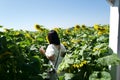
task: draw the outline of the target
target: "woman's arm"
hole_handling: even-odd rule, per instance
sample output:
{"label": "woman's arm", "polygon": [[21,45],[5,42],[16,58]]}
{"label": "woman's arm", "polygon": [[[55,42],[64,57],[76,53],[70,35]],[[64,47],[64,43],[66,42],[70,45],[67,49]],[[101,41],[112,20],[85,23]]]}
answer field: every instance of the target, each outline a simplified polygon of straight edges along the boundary
{"label": "woman's arm", "polygon": [[42,48],[39,49],[40,53],[45,55],[45,52],[44,48],[40,47]]}

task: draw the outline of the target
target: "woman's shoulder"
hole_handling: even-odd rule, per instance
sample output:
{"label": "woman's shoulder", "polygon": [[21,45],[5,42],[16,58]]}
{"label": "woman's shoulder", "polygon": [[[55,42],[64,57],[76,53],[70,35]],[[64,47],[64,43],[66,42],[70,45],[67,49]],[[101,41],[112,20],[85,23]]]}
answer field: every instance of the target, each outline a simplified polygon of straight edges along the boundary
{"label": "woman's shoulder", "polygon": [[61,45],[61,49],[62,51],[66,51],[66,49],[64,45],[62,43]]}
{"label": "woman's shoulder", "polygon": [[[53,44],[49,44],[47,48],[50,49],[56,49],[56,46]],[[65,48],[63,44],[60,44],[61,49],[64,49]]]}
{"label": "woman's shoulder", "polygon": [[54,45],[53,44],[49,44],[47,48],[54,48]]}
{"label": "woman's shoulder", "polygon": [[61,43],[60,46],[63,47],[65,46]]}
{"label": "woman's shoulder", "polygon": [[47,53],[52,52],[54,52],[55,48],[54,50],[53,44],[49,44],[46,50]]}

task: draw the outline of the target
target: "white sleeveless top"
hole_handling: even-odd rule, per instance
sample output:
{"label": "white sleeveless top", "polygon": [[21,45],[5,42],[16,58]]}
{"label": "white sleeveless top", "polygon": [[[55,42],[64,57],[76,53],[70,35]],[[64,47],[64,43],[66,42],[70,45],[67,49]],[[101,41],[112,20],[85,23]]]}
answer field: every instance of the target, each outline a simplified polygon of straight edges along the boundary
{"label": "white sleeveless top", "polygon": [[[60,54],[66,52],[66,50],[63,44],[60,44],[60,50],[57,49],[53,44],[49,44],[46,50],[45,55],[49,57],[54,55],[55,57],[55,61],[51,61],[49,60],[50,65],[55,65],[55,63],[57,59],[58,56],[58,59],[56,66],[55,67],[57,71],[57,69],[63,58],[63,56],[62,58]],[[59,58],[58,55],[58,53],[59,54]]]}

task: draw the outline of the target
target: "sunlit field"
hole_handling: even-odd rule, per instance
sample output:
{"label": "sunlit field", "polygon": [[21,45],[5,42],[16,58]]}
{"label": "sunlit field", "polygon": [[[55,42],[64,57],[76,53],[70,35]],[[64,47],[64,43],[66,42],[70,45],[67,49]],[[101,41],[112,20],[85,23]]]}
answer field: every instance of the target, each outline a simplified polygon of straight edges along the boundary
{"label": "sunlit field", "polygon": [[[113,66],[116,65],[120,63],[120,59],[117,56],[112,50],[109,46],[109,25],[101,25],[96,24],[90,27],[89,27],[85,25],[75,25],[74,27],[66,28],[54,28],[54,30],[56,30],[59,35],[61,43],[66,47],[67,51],[65,56],[61,64],[60,64],[57,72],[59,73],[63,72],[66,74],[62,76],[60,76],[60,80],[111,80],[110,69],[109,65]],[[48,63],[48,59],[38,51],[41,46],[46,49],[46,48],[49,43],[46,36],[49,31],[49,29],[45,28],[42,26],[38,24],[37,24],[33,27],[37,30],[36,31],[18,30],[11,29],[7,29],[3,26],[0,27],[5,31],[0,31],[0,80],[44,80],[46,76],[47,70],[50,66]]]}

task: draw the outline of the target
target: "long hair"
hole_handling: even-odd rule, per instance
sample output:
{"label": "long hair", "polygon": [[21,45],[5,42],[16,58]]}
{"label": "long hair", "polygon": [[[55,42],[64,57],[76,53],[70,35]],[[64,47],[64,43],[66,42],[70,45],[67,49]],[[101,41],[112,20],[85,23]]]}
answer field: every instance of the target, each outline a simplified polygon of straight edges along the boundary
{"label": "long hair", "polygon": [[50,44],[53,44],[60,45],[60,40],[58,35],[56,31],[55,30],[51,30],[48,34],[48,39]]}

